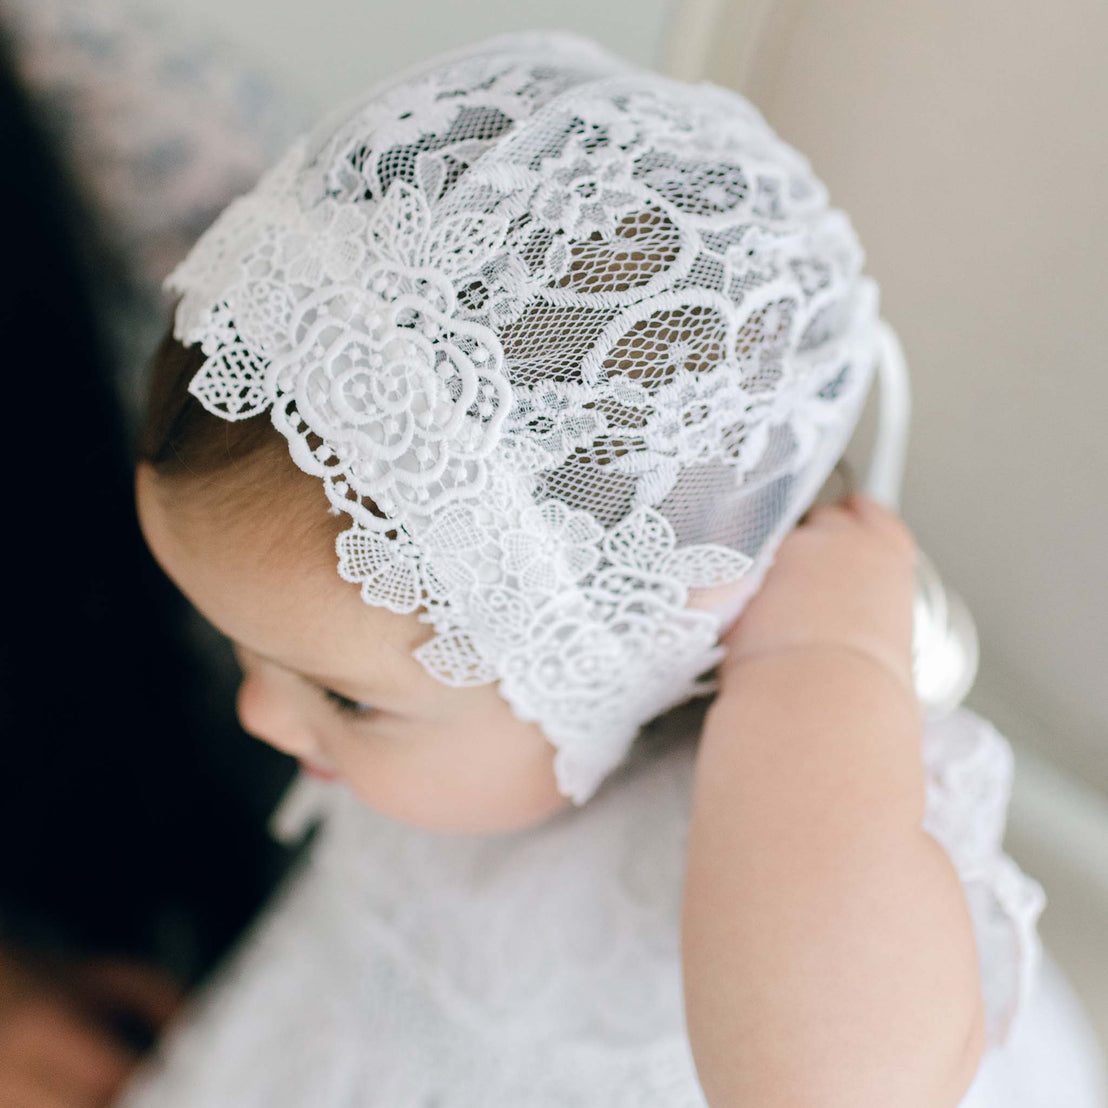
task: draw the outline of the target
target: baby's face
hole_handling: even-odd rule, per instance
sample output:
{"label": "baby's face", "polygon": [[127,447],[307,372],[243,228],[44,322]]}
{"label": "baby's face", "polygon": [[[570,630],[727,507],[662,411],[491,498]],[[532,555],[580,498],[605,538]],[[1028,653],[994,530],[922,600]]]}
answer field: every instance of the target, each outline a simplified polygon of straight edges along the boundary
{"label": "baby's face", "polygon": [[[369,806],[400,821],[437,830],[483,832],[507,830],[536,822],[570,803],[557,789],[553,766],[554,749],[535,724],[519,721],[492,685],[454,689],[435,680],[410,653],[433,632],[413,615],[398,615],[362,602],[357,588],[338,577],[332,545],[318,527],[301,533],[292,527],[279,536],[271,529],[227,528],[197,506],[186,511],[172,507],[159,480],[143,465],[137,475],[137,503],[143,531],[156,559],[197,609],[233,643],[244,674],[238,697],[238,715],[245,730],[317,769],[339,776]],[[332,538],[344,524],[335,518]]]}

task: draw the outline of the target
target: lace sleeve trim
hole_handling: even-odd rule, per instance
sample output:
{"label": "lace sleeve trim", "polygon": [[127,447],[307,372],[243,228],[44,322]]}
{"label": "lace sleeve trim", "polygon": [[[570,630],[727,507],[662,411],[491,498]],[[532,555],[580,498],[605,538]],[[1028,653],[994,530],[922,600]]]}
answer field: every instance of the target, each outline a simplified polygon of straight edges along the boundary
{"label": "lace sleeve trim", "polygon": [[948,852],[964,886],[977,941],[982,991],[985,1005],[987,1046],[993,1050],[1007,1041],[1032,995],[1043,952],[1036,924],[1047,900],[1041,884],[1026,875],[1001,848],[1012,782],[1013,756],[1009,743],[992,725],[964,708],[928,726],[923,742],[927,805],[923,826]]}

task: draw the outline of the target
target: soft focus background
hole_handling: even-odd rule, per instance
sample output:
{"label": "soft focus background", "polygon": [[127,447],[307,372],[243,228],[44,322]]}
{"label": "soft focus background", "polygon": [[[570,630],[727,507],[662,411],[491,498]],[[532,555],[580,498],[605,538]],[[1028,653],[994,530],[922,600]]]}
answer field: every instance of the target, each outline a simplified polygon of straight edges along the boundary
{"label": "soft focus background", "polygon": [[852,215],[882,289],[885,315],[900,333],[913,373],[915,416],[903,508],[923,547],[973,610],[981,633],[983,662],[970,704],[994,720],[1016,746],[1018,769],[1007,848],[1045,886],[1050,901],[1040,929],[1108,1041],[1108,580],[1104,568],[1108,523],[1108,398],[1107,223],[1103,193],[1108,174],[1108,68],[1104,64],[1108,7],[1102,0],[885,0],[880,4],[846,0],[608,0],[426,0],[412,5],[350,0],[199,0],[135,0],[140,5],[215,31],[311,113],[430,53],[506,30],[555,25],[590,35],[625,56],[685,78],[706,78],[744,90],[786,139],[807,153],[837,203]]}

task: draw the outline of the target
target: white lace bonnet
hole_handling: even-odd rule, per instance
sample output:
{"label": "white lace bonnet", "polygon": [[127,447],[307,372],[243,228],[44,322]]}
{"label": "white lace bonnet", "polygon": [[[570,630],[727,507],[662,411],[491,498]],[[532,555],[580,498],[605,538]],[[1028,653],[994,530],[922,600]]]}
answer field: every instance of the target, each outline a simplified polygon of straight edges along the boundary
{"label": "white lace bonnet", "polygon": [[438,58],[378,86],[297,141],[251,192],[231,203],[165,283],[181,295],[173,333],[208,356],[189,390],[215,416],[236,421],[268,410],[300,469],[320,477],[330,505],[353,521],[337,540],[338,570],[370,604],[421,616],[436,632],[415,654],[435,677],[453,686],[494,682],[520,718],[537,721],[554,746],[559,789],[582,804],[626,754],[642,724],[690,696],[719,656],[718,635],[761,580],[781,539],[815,496],[850,438],[877,358],[877,296],[848,219],[829,205],[806,160],[777,138],[750,103],[720,86],[678,82],[630,65],[583,38],[559,31],[503,35]]}

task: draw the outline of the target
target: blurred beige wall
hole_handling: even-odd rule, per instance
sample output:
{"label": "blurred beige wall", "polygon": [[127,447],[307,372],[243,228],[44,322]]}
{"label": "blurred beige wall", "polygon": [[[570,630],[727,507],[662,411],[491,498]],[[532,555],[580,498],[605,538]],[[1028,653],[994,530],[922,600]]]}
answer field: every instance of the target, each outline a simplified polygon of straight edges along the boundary
{"label": "blurred beige wall", "polygon": [[784,137],[808,154],[838,204],[851,214],[882,290],[884,313],[901,335],[913,374],[915,416],[903,507],[922,544],[975,611],[984,659],[972,701],[1014,737],[1032,743],[1108,792],[1108,64],[1108,4],[1101,0],[882,0],[746,0],[737,4],[703,0],[678,5],[666,59],[672,72],[740,87]]}

